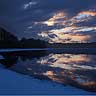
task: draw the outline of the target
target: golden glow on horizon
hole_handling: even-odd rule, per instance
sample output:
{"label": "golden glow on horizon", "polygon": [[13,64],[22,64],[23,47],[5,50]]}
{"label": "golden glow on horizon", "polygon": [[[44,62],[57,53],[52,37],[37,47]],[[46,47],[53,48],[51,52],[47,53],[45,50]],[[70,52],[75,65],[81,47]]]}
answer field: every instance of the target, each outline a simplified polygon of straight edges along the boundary
{"label": "golden glow on horizon", "polygon": [[[66,34],[67,31],[70,30],[71,28],[68,29],[68,28],[66,28],[59,31],[59,30],[57,30],[55,31],[55,30],[53,30],[48,33],[48,32],[43,32],[39,34],[41,36],[45,38],[48,38],[48,34],[52,35],[55,34],[55,37],[50,39],[50,37],[49,37],[49,41],[50,43],[55,43],[56,42],[56,43],[61,43],[62,42],[62,43],[74,43],[74,42],[79,42],[80,44],[82,42],[84,43],[87,42],[91,37],[90,35],[82,35],[77,33],[76,34],[72,34],[70,33],[70,34]],[[73,30],[74,28],[72,29]],[[78,30],[79,33],[79,30]],[[65,30],[63,31],[63,30]],[[69,31],[69,32],[71,32]],[[64,32],[65,31],[65,32]]]}
{"label": "golden glow on horizon", "polygon": [[[82,42],[83,43],[87,41],[90,37],[89,35],[87,36],[76,34],[78,35],[66,34],[59,33],[59,37],[60,39],[55,38],[57,39],[53,39],[53,42],[55,42],[59,43],[63,41],[65,43],[79,42],[81,43]],[[64,39],[63,40],[63,38],[64,38]]]}

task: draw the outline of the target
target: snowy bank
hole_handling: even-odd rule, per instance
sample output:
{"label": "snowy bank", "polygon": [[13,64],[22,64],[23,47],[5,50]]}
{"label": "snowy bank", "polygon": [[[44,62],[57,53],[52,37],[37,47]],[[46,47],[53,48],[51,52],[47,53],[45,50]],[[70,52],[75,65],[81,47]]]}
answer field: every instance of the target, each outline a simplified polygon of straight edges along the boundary
{"label": "snowy bank", "polygon": [[0,83],[0,94],[81,94],[79,95],[84,94],[90,95],[91,94],[96,94],[96,93],[87,92],[80,89],[77,89],[69,86],[65,86],[55,83],[51,81],[44,80],[40,80],[30,77],[26,75],[22,75],[6,69],[0,68],[0,74],[1,78]]}

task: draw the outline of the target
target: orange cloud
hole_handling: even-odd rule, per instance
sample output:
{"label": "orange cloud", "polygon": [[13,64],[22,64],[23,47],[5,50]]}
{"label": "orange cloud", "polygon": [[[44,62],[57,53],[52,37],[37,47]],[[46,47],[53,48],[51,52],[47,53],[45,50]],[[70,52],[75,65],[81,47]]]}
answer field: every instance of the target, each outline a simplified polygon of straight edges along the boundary
{"label": "orange cloud", "polygon": [[47,24],[49,26],[53,26],[54,24],[61,23],[63,24],[66,16],[67,15],[63,12],[60,12],[56,13],[52,16],[54,17],[52,17],[48,20],[44,22],[43,23],[43,24]]}
{"label": "orange cloud", "polygon": [[[38,32],[38,35],[40,39],[48,41],[50,43],[74,43],[76,42],[81,43],[90,42],[91,38],[92,40],[92,35],[88,34],[90,35],[83,34],[84,32],[91,31],[89,32],[94,31],[96,31],[96,26],[88,26],[90,27],[84,26],[78,27],[76,24],[78,23],[87,21],[91,19],[93,17],[91,16],[96,16],[96,12],[94,11],[87,11],[79,12],[76,16],[72,16],[74,17],[68,19],[67,15],[68,14],[62,11],[61,11],[59,12],[58,12],[54,14],[53,15],[53,16],[46,21],[40,22],[34,22],[34,25],[37,26],[37,25],[42,26],[41,24],[45,24],[47,25],[46,28],[44,28],[47,30],[43,31],[44,30],[40,29],[41,30],[39,34]],[[53,29],[46,29],[48,27],[49,26],[54,26],[52,27]],[[32,29],[32,26],[27,27],[30,29]],[[59,24],[59,29],[58,27]],[[61,25],[61,29],[60,27]],[[80,35],[81,34],[83,35]]]}
{"label": "orange cloud", "polygon": [[92,11],[84,11],[79,14],[84,14],[92,16],[96,16],[96,12]]}

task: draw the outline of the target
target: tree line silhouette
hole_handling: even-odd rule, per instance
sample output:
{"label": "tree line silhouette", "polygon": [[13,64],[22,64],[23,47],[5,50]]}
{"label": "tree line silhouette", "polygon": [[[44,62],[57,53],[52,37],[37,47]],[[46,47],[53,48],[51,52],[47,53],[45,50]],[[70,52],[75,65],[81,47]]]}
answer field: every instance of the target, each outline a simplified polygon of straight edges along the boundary
{"label": "tree line silhouette", "polygon": [[18,40],[18,38],[10,32],[9,32],[2,28],[0,28],[0,48],[96,48],[96,42],[88,43],[62,43],[64,44],[60,43],[49,43],[46,41],[38,39],[37,40],[32,38],[29,39],[23,38],[20,40]]}
{"label": "tree line silhouette", "polygon": [[39,40],[32,39],[34,38],[29,39],[23,38],[21,40],[17,40],[19,39],[11,33],[2,28],[0,28],[0,48],[45,48],[47,43],[46,41],[41,40],[37,39]]}

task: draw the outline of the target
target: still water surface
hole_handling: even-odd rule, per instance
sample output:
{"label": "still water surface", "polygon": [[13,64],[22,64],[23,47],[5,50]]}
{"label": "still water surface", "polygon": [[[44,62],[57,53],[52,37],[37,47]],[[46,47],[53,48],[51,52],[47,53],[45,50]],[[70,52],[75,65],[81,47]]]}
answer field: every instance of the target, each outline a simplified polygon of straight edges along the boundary
{"label": "still water surface", "polygon": [[55,82],[61,84],[65,86],[69,85],[70,86],[81,89],[92,92],[96,92],[96,55],[94,54],[76,54],[58,53],[49,53],[45,51],[36,51],[34,52],[13,52],[5,53],[7,52],[0,54],[6,59],[2,59],[1,58],[0,63],[5,66],[4,67],[8,69],[19,73],[22,74],[28,75],[41,80],[47,80]]}

